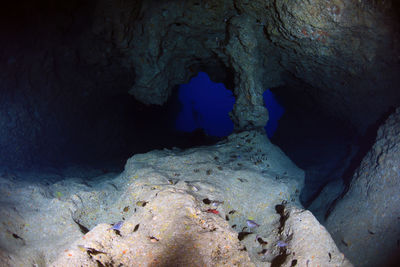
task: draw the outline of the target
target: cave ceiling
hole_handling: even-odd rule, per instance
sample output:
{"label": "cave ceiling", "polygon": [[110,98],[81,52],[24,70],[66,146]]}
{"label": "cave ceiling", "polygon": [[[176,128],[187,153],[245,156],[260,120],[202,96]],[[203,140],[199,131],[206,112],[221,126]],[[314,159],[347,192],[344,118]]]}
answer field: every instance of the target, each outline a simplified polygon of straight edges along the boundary
{"label": "cave ceiling", "polygon": [[[81,88],[87,96],[96,90],[128,92],[145,104],[163,104],[179,84],[186,83],[200,70],[207,71],[214,81],[228,83],[237,100],[231,115],[237,130],[242,130],[263,127],[268,119],[268,113],[264,106],[262,94],[268,88],[290,87],[294,91],[303,91],[331,115],[346,120],[361,132],[380,118],[387,110],[400,104],[400,68],[399,5],[394,1],[352,0],[304,0],[298,1],[232,0],[142,1],[136,0],[124,1],[94,0],[84,4],[79,1],[71,1],[66,4],[44,9],[50,3],[46,1],[39,7],[28,3],[21,6],[25,15],[36,8],[32,21],[16,19],[24,30],[11,33],[20,47],[30,47],[29,55],[19,55],[12,46],[3,50],[2,59],[8,67],[4,77],[15,69],[31,77],[31,86],[43,88],[42,84],[54,83],[49,88],[37,90],[62,90],[72,92],[70,88]],[[40,66],[28,68],[21,65],[20,61],[33,65],[40,61]],[[18,35],[35,41],[20,43]],[[46,78],[40,77],[39,73],[46,73]]]}
{"label": "cave ceiling", "polygon": [[344,118],[361,130],[378,119],[390,107],[399,104],[399,41],[396,7],[389,2],[377,1],[319,0],[305,1],[210,1],[190,0],[186,1],[126,1],[108,9],[104,8],[105,2],[98,5],[96,17],[102,17],[99,23],[95,23],[94,31],[110,33],[111,42],[125,55],[128,63],[132,65],[136,75],[136,79],[129,92],[142,102],[149,104],[163,104],[175,86],[186,82],[205,66],[215,69],[211,76],[222,79],[224,72],[230,71],[234,73],[233,90],[237,99],[234,110],[231,115],[237,129],[242,129],[263,126],[268,118],[262,102],[262,92],[268,88],[293,85],[293,90],[301,90],[302,85],[332,115]]}

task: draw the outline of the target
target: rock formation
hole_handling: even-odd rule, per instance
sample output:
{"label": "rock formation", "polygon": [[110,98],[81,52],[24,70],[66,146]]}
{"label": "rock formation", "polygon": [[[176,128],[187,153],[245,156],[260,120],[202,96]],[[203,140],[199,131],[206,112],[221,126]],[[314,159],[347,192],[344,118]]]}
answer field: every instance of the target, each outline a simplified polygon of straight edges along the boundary
{"label": "rock formation", "polygon": [[348,191],[341,200],[339,200],[328,218],[326,225],[340,249],[348,256],[350,260],[360,266],[395,266],[399,261],[400,209],[399,197],[400,187],[400,108],[398,108],[379,129],[375,143],[364,159],[354,176]]}
{"label": "rock formation", "polygon": [[140,266],[254,266],[245,250],[237,238],[237,234],[232,230],[224,219],[211,213],[202,212],[198,204],[192,196],[180,190],[169,189],[158,193],[156,198],[124,222],[120,230],[114,230],[112,225],[106,224],[100,224],[74,243],[70,248],[65,250],[51,266]]}
{"label": "rock formation", "polygon": [[[79,229],[93,229],[95,233],[108,239],[119,238],[108,228],[118,220],[137,222],[132,212],[121,218],[121,209],[140,201],[122,189],[134,184],[148,193],[169,187],[187,192],[182,197],[196,211],[207,212],[200,217],[207,221],[217,211],[203,199],[216,200],[223,195],[227,199],[219,214],[227,215],[231,226],[246,227],[246,219],[266,222],[256,229],[269,246],[255,238],[242,240],[249,253],[226,251],[212,259],[221,264],[232,261],[247,263],[249,258],[258,264],[283,263],[287,266],[317,262],[323,265],[349,265],[324,230],[307,211],[302,211],[299,196],[304,184],[304,173],[289,160],[283,152],[269,142],[261,132],[268,119],[268,112],[263,103],[262,94],[267,88],[275,88],[292,105],[312,107],[335,120],[344,120],[356,137],[360,137],[375,125],[391,110],[400,105],[400,5],[398,1],[364,0],[217,0],[120,1],[106,0],[35,1],[23,0],[16,5],[11,2],[3,5],[0,11],[0,155],[2,220],[11,219],[2,223],[0,259],[12,265],[53,261],[56,253],[44,251],[36,262],[28,256],[37,240],[56,236],[60,230],[67,230],[70,238],[80,235]],[[398,111],[379,132],[377,142],[359,168],[348,192],[332,211],[327,224],[338,246],[357,265],[377,264],[389,258],[399,241],[395,234],[398,228],[398,136]],[[236,102],[230,116],[235,125],[235,133],[215,146],[185,151],[173,149],[136,155],[129,160],[124,173],[112,185],[96,175],[86,175],[86,179],[96,177],[97,188],[84,179],[51,173],[52,179],[41,176],[47,184],[40,184],[35,174],[14,173],[11,169],[52,165],[74,161],[95,161],[104,173],[108,172],[104,158],[125,159],[134,154],[152,149],[171,133],[172,124],[166,107],[180,84],[187,82],[200,71],[206,71],[215,82],[223,82],[235,94]],[[331,159],[341,167],[327,163],[328,156],[314,167],[316,181],[321,174],[341,176],[358,146],[341,142],[338,146],[351,148]],[[70,249],[88,262],[104,256],[104,247],[93,247],[88,242]],[[37,221],[46,212],[61,215],[62,220],[52,217],[46,225],[52,230],[46,237]],[[316,231],[311,231],[313,246],[306,246],[300,242],[302,228],[310,225]],[[217,239],[232,236],[232,230],[219,218],[213,222],[220,231]],[[130,163],[146,175],[137,185]],[[69,239],[56,242],[54,250],[64,249],[73,242]],[[128,224],[121,229],[122,234],[132,238],[125,230],[135,231],[135,226]],[[275,205],[287,205],[286,213],[276,214]],[[283,231],[280,219],[286,214],[289,227]],[[297,129],[288,127],[286,136],[297,135]],[[321,250],[315,255],[309,253],[316,243]],[[329,193],[323,202],[332,201],[334,189]],[[25,204],[30,200],[41,208],[35,209]],[[298,225],[293,218],[306,219],[307,223]],[[231,240],[230,247],[239,248],[237,240]],[[314,194],[320,187],[321,183],[308,190]],[[364,258],[365,244],[369,244],[368,255]],[[178,173],[177,165],[186,171],[185,175]],[[346,185],[334,182],[329,186],[341,187]],[[12,191],[16,183],[23,191]],[[320,203],[319,210],[326,209],[326,203]],[[220,243],[216,242],[211,250],[215,252]],[[151,140],[151,146],[143,145],[145,140]],[[315,235],[322,235],[324,240],[316,240]],[[201,197],[200,188],[209,195]],[[66,191],[53,190],[59,185]],[[214,188],[207,183],[214,178]],[[148,227],[147,233],[159,230]],[[200,223],[195,225],[195,231],[200,230]],[[27,180],[34,181],[33,190]],[[103,263],[117,260],[112,257]],[[176,218],[183,219],[180,212]]]}
{"label": "rock formation", "polygon": [[[53,174],[41,174],[39,182],[36,173],[15,173],[16,179],[1,178],[1,209],[0,262],[2,266],[30,265],[75,266],[111,266],[140,264],[150,266],[170,265],[185,266],[225,266],[229,265],[248,266],[267,266],[279,263],[290,267],[293,263],[330,266],[351,266],[327,232],[309,212],[302,209],[299,200],[299,189],[303,186],[304,174],[275,146],[266,139],[264,134],[256,132],[244,132],[232,135],[226,140],[215,145],[184,150],[160,150],[135,155],[127,161],[124,172],[119,175],[110,173],[92,177],[78,177],[80,170],[65,172],[62,179],[56,179]],[[26,183],[27,179],[36,179],[36,184]]]}
{"label": "rock formation", "polygon": [[[108,102],[111,97],[128,92],[145,104],[164,104],[177,85],[187,82],[200,70],[208,71],[214,81],[224,81],[235,93],[236,103],[231,115],[237,131],[259,128],[269,119],[261,97],[264,90],[273,87],[286,86],[316,100],[316,104],[333,116],[345,118],[359,133],[378,120],[391,106],[395,106],[400,100],[398,71],[399,67],[398,4],[394,1],[345,0],[325,1],[248,1],[244,0],[198,1],[123,1],[96,0],[84,4],[79,1],[71,1],[57,5],[50,5],[45,1],[35,6],[27,1],[26,5],[5,7],[2,18],[7,26],[2,28],[4,39],[0,60],[2,69],[0,83],[5,92],[0,100],[2,112],[8,115],[1,118],[1,154],[10,154],[1,160],[17,163],[34,161],[39,153],[50,159],[61,152],[54,147],[68,146],[72,140],[90,138],[73,130],[87,127],[86,132],[102,127],[95,115],[103,107],[107,107],[104,119],[112,122],[124,116],[111,108],[115,103]],[[74,119],[93,121],[93,127]],[[110,129],[101,129],[105,136],[113,134]],[[96,145],[105,142],[100,137]],[[124,132],[115,125],[116,132]],[[50,147],[48,141],[55,142]]]}

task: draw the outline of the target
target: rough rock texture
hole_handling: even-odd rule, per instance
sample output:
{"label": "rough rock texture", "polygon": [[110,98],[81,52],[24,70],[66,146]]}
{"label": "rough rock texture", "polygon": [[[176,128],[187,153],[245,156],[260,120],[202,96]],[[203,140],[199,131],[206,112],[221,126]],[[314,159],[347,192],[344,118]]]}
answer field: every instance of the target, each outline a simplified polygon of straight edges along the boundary
{"label": "rough rock texture", "polygon": [[76,192],[86,188],[82,184],[83,180],[76,177],[61,178],[59,174],[51,173],[9,173],[1,172],[0,179],[0,266],[46,266],[52,261],[54,261],[61,251],[72,242],[82,236],[78,226],[73,220],[71,215],[71,211],[74,207],[74,203],[69,198],[71,192]]}
{"label": "rough rock texture", "polygon": [[388,266],[399,262],[400,210],[399,194],[400,190],[400,108],[398,108],[379,129],[375,143],[363,160],[360,166],[354,175],[352,182],[348,191],[342,199],[338,201],[334,209],[328,218],[326,225],[340,249],[356,266]]}
{"label": "rough rock texture", "polygon": [[[202,204],[184,190],[170,188],[159,192],[143,207],[136,213],[125,221],[119,231],[112,230],[112,225],[106,224],[100,224],[65,250],[51,266],[98,266],[98,262],[104,265],[111,264],[115,266],[119,264],[141,266],[254,266],[237,237],[237,233],[230,229],[228,223],[219,216],[211,213],[205,213]],[[353,266],[338,249],[327,231],[318,222],[310,212],[292,207],[284,212],[284,224],[279,231],[280,242],[286,243],[283,247],[275,245],[271,248],[272,253],[263,253],[265,258],[272,257],[272,262],[281,266],[339,266],[348,267]],[[259,262],[256,266],[271,266],[267,263]],[[100,253],[91,253],[95,251]]]}
{"label": "rough rock texture", "polygon": [[[255,132],[244,132],[232,135],[225,141],[209,147],[201,147],[185,150],[176,149],[150,152],[136,155],[129,159],[122,174],[111,182],[123,192],[112,192],[101,194],[94,192],[83,192],[73,198],[76,206],[73,212],[74,219],[81,224],[90,229],[97,225],[106,221],[115,222],[121,220],[121,211],[126,207],[130,207],[128,213],[122,215],[129,215],[134,212],[135,203],[142,201],[151,201],[160,190],[175,188],[185,191],[194,196],[199,202],[203,202],[202,210],[217,209],[220,217],[229,219],[229,224],[238,232],[246,226],[246,219],[253,219],[261,226],[252,231],[253,235],[245,238],[242,242],[246,246],[252,261],[261,262],[273,259],[274,254],[257,254],[261,249],[259,244],[253,238],[256,233],[272,246],[276,241],[276,237],[273,233],[279,223],[280,216],[276,213],[275,205],[285,202],[294,205],[300,206],[299,195],[304,182],[304,173],[299,169],[275,146],[268,141],[263,133]],[[101,188],[107,184],[97,186]]]}
{"label": "rough rock texture", "polygon": [[346,187],[342,179],[338,179],[330,182],[326,185],[323,188],[319,194],[316,198],[311,204],[308,208],[319,221],[320,223],[324,224],[327,214],[337,198],[343,193]]}
{"label": "rough rock texture", "polygon": [[[390,11],[396,12],[397,1],[372,1],[362,0],[358,1],[340,0],[327,1],[323,0],[307,1],[276,1],[268,5],[269,11],[266,26],[267,37],[279,48],[280,56],[280,63],[285,71],[290,72],[294,79],[299,79],[307,85],[296,89],[296,82],[291,87],[295,90],[299,90],[311,95],[323,109],[338,117],[346,118],[359,129],[364,129],[383,115],[390,106],[396,106],[400,101],[398,88],[400,83],[399,76],[399,56],[400,52],[398,19]],[[371,109],[375,112],[364,112]]]}
{"label": "rough rock texture", "polygon": [[[224,72],[229,70],[234,72],[234,86],[233,90],[237,99],[232,116],[236,128],[243,130],[248,128],[263,127],[269,119],[262,98],[262,94],[265,89],[261,82],[261,76],[263,72],[258,40],[263,40],[262,32],[259,27],[254,28],[254,19],[245,15],[239,16],[234,7],[233,2],[229,1],[173,1],[155,4],[149,1],[142,4],[138,21],[124,20],[118,27],[126,27],[125,25],[132,25],[130,35],[139,37],[127,49],[136,73],[137,79],[130,92],[137,98],[145,103],[160,104],[164,103],[174,87],[187,81],[196,74],[197,70],[220,67],[218,72]],[[211,78],[224,78],[224,74],[220,75],[211,72]]]}
{"label": "rough rock texture", "polygon": [[281,231],[281,238],[288,244],[281,251],[281,255],[288,255],[286,258],[282,257],[283,266],[338,266],[348,267],[353,266],[338,249],[327,230],[321,225],[319,223],[310,211],[296,208],[289,208],[285,213],[285,219]]}
{"label": "rough rock texture", "polygon": [[[132,48],[129,52],[136,70],[137,80],[130,92],[146,103],[164,103],[175,85],[186,81],[195,74],[195,70],[202,67],[223,65],[219,72],[229,69],[234,72],[234,90],[237,100],[232,116],[238,130],[262,125],[267,117],[262,107],[261,93],[268,88],[286,84],[297,90],[302,90],[314,97],[321,106],[335,116],[346,118],[361,131],[378,119],[392,105],[400,102],[400,94],[397,89],[400,83],[398,76],[399,66],[398,24],[395,13],[398,7],[390,2],[371,3],[366,1],[256,1],[194,1],[172,1],[154,6],[151,1],[141,6],[139,18],[135,23],[135,28],[128,27],[133,23],[127,19],[118,26],[121,32],[125,29],[133,29],[128,36],[142,37],[131,44]],[[366,110],[374,110],[373,115],[362,111]]]}
{"label": "rough rock texture", "polygon": [[[200,202],[183,190],[175,189],[160,190],[144,207],[139,208],[138,212],[126,220],[119,231],[112,230],[112,225],[106,224],[100,224],[76,242],[59,257],[51,266],[102,266],[237,266],[256,266],[251,262],[247,253],[237,238],[237,234],[231,229],[226,221],[221,217],[211,213],[207,213],[202,210]],[[92,249],[98,253],[91,253]]]}
{"label": "rough rock texture", "polygon": [[[263,133],[256,132],[245,132],[232,135],[225,141],[209,147],[199,147],[186,150],[160,150],[134,156],[128,160],[124,172],[119,175],[111,173],[98,175],[102,172],[85,171],[83,177],[78,169],[66,170],[58,175],[38,173],[3,173],[0,185],[0,215],[0,266],[35,265],[43,266],[52,262],[54,266],[97,266],[96,260],[105,265],[123,263],[130,266],[135,261],[157,266],[173,263],[182,266],[194,265],[211,266],[215,265],[270,266],[287,258],[285,266],[291,266],[294,259],[301,261],[309,259],[311,263],[329,263],[329,257],[322,257],[328,250],[337,266],[346,266],[345,262],[330,238],[311,214],[302,212],[297,216],[300,189],[304,182],[304,173],[293,164],[278,148],[270,143]],[[109,228],[119,221],[124,221],[119,233]],[[316,230],[294,230],[296,222],[305,228],[310,227]],[[246,220],[254,220],[260,226],[250,227]],[[278,242],[287,242],[287,248],[282,250]],[[319,246],[312,246],[302,240],[311,240]],[[286,250],[292,254],[284,258]],[[278,211],[280,206],[289,208],[283,208],[284,212]]]}

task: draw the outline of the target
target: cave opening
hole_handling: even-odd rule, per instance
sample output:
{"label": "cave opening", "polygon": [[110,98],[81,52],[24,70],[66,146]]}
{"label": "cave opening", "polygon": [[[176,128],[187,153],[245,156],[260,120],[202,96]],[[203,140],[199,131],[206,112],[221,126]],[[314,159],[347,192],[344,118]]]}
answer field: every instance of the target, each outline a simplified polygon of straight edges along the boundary
{"label": "cave opening", "polygon": [[[345,188],[346,179],[352,176],[356,165],[352,161],[358,155],[363,138],[357,131],[342,118],[335,117],[325,111],[318,104],[312,97],[301,89],[294,89],[292,85],[270,89],[284,108],[285,112],[283,113],[276,131],[270,140],[282,149],[294,163],[305,171],[305,185],[301,193],[300,199],[304,207],[309,207],[312,203],[319,195],[322,189],[330,183],[331,183],[336,198]],[[367,148],[367,151],[370,147],[370,143]]]}
{"label": "cave opening", "polygon": [[[231,90],[227,89],[223,83],[216,83],[211,80],[207,73],[201,71],[186,84],[179,86],[178,97],[179,97],[180,111],[177,116],[175,124],[177,130],[184,132],[192,132],[196,130],[199,132],[204,131],[206,135],[216,137],[225,137],[233,132],[234,125],[228,114],[232,111],[235,100]],[[277,100],[272,91],[268,89],[263,93],[263,98],[265,106],[268,110],[269,117],[267,123],[264,128],[268,137],[271,138],[274,134],[278,127],[278,122],[284,113],[284,109]]]}
{"label": "cave opening", "polygon": [[197,76],[193,77],[187,84],[184,84],[179,87],[179,98],[181,105],[181,110],[177,117],[175,125],[177,130],[185,132],[192,132],[196,130],[203,129],[208,136],[220,137],[224,137],[233,132],[233,123],[229,117],[229,113],[232,109],[235,101],[235,99],[231,91],[227,89],[223,83],[214,83],[205,72],[199,72]]}

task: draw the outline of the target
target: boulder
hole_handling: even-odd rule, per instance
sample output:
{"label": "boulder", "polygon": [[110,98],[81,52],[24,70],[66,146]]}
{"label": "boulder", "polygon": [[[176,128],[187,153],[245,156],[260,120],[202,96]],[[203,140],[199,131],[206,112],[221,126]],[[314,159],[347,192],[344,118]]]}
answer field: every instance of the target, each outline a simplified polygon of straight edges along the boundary
{"label": "boulder", "polygon": [[400,202],[399,198],[400,186],[400,108],[398,108],[378,130],[376,142],[364,158],[360,166],[355,173],[348,191],[341,200],[339,200],[327,220],[326,225],[339,248],[348,258],[358,266],[388,266],[399,262],[400,230]]}

